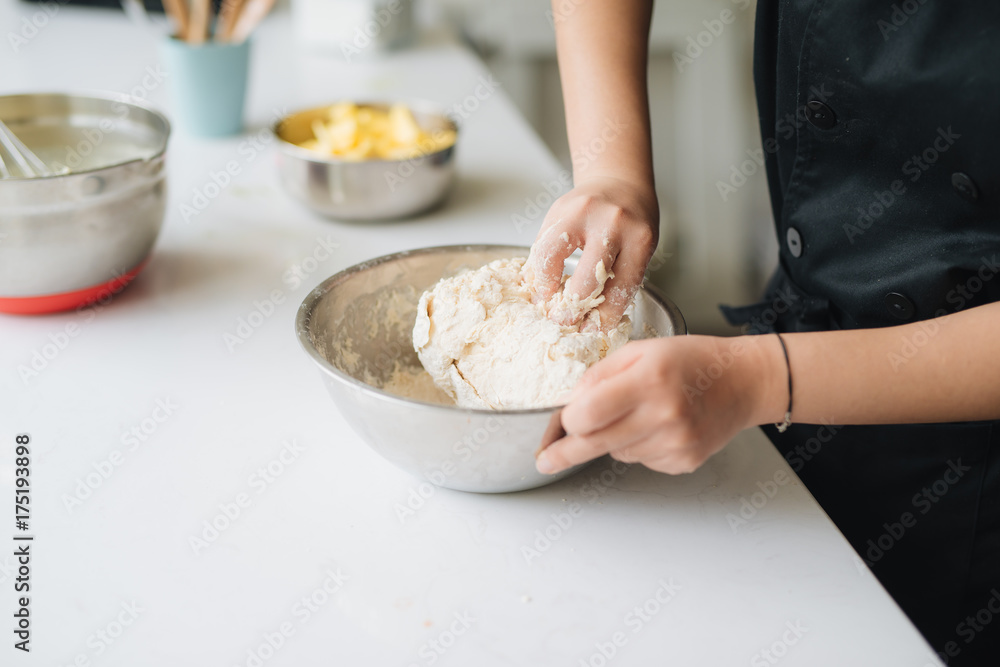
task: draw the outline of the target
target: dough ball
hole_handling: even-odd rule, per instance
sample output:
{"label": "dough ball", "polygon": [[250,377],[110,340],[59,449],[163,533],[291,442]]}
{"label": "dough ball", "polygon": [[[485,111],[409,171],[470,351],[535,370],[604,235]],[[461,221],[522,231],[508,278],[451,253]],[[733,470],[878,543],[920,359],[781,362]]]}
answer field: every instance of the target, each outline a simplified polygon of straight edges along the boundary
{"label": "dough ball", "polygon": [[[599,288],[586,299],[570,299],[559,291],[548,303],[531,304],[530,288],[522,282],[521,271],[526,258],[497,260],[475,270],[442,280],[420,298],[413,333],[413,343],[421,362],[438,386],[455,399],[456,404],[462,407],[504,410],[548,407],[560,404],[589,367],[626,343],[631,330],[631,321],[626,317],[610,332],[580,330],[583,323],[596,321],[597,315],[593,308],[601,303],[604,283],[611,275],[601,263],[597,270]],[[589,315],[573,326],[561,326],[548,319],[547,314],[552,308],[568,306]]]}

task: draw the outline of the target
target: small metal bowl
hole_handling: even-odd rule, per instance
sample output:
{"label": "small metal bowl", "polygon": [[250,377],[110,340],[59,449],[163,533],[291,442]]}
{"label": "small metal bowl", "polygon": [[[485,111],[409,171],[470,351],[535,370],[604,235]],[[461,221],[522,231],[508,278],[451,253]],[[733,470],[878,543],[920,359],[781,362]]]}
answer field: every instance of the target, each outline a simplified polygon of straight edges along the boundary
{"label": "small metal bowl", "polygon": [[0,179],[0,312],[31,314],[68,310],[115,295],[141,270],[157,238],[165,214],[166,198],[164,160],[170,129],[167,119],[138,99],[119,95],[24,94],[0,97],[0,117],[25,144],[47,164],[69,167],[70,173],[48,177]]}
{"label": "small metal bowl", "polygon": [[[499,412],[430,404],[393,395],[380,389],[398,367],[421,368],[411,342],[419,295],[442,277],[484,265],[496,259],[527,255],[528,247],[476,245],[435,247],[392,254],[353,266],[325,280],[305,298],[296,317],[296,331],[300,344],[318,366],[327,389],[345,420],[371,448],[395,465],[434,484],[456,490],[487,493],[518,491],[543,486],[573,473],[577,467],[555,475],[542,475],[536,471],[534,456],[543,440],[553,440],[560,435],[559,407]],[[647,283],[637,294],[632,320],[632,339],[686,334],[685,322],[677,307]]]}
{"label": "small metal bowl", "polygon": [[[277,166],[281,182],[291,196],[317,213],[333,219],[356,221],[373,221],[406,218],[433,208],[446,198],[455,181],[455,143],[439,151],[404,160],[377,160],[351,161],[328,157],[297,145],[313,137],[311,124],[314,119],[324,117],[329,107],[325,106],[293,113],[275,123],[273,130],[278,139]],[[407,103],[417,122],[425,131],[458,130],[456,123],[431,105],[424,103]],[[364,103],[358,107],[388,109],[390,104]]]}

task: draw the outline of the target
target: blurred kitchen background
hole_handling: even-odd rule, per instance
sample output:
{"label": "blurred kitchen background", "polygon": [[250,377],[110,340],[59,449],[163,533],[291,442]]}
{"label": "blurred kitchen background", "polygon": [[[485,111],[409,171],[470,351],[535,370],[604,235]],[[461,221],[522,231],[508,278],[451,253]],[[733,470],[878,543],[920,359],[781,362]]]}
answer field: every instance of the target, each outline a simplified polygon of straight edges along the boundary
{"label": "blurred kitchen background", "polygon": [[[651,30],[649,74],[656,174],[661,210],[661,243],[650,269],[653,278],[679,304],[693,333],[733,333],[716,310],[719,303],[740,304],[755,300],[778,258],[761,158],[752,80],[753,0],[658,0]],[[484,60],[503,88],[565,168],[570,166],[554,38],[554,22],[585,0],[563,0],[555,14],[546,0],[278,0],[275,11],[292,11],[298,46],[332,58],[345,58],[343,46],[358,37],[357,28],[389,6],[392,24],[383,27],[358,57],[377,59],[384,50],[401,51],[433,34],[450,33],[463,41]],[[104,5],[95,11],[121,11],[117,0],[70,0],[69,5]],[[67,4],[66,0],[36,3],[41,7]],[[148,9],[160,10],[159,0],[146,0]],[[23,4],[26,0],[0,0],[0,3]]]}
{"label": "blurred kitchen background", "polygon": [[[651,266],[654,280],[678,302],[693,333],[731,333],[718,311],[718,303],[740,304],[756,300],[778,257],[763,167],[758,166],[760,141],[752,80],[752,48],[755,0],[656,0],[650,39],[649,85],[657,187],[661,210],[661,243]],[[554,20],[584,0],[564,0],[554,11],[547,0],[508,0],[500,4],[483,0],[435,0],[441,11],[488,64],[534,128],[565,167],[570,164],[553,29]]]}

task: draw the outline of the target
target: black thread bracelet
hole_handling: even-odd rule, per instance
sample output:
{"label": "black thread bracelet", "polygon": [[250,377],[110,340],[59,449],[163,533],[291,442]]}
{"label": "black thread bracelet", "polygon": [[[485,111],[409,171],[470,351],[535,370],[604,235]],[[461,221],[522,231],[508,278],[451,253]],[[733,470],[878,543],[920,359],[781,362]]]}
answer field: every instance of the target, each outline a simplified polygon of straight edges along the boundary
{"label": "black thread bracelet", "polygon": [[774,424],[779,433],[784,433],[791,424],[791,417],[793,406],[793,394],[792,375],[788,351],[785,343],[780,333],[776,333],[778,339],[781,345],[786,363],[788,379],[788,405],[783,422]]}

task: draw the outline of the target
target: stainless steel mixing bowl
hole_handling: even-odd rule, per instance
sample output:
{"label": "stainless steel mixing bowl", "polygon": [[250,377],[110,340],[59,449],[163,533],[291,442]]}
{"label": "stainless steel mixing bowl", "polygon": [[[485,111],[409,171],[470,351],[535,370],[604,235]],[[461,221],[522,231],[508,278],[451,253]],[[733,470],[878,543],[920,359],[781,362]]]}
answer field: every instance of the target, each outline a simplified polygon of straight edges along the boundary
{"label": "stainless steel mixing bowl", "polygon": [[[455,144],[436,152],[405,160],[377,160],[349,161],[323,155],[296,145],[313,137],[312,120],[326,117],[328,107],[319,107],[294,113],[278,121],[272,129],[279,140],[277,163],[280,180],[291,196],[321,215],[340,220],[368,221],[404,218],[427,210],[441,203],[451,190],[455,180]],[[407,103],[420,127],[429,132],[445,129],[459,131],[455,122],[425,102]],[[358,106],[387,109],[389,105],[377,103],[365,103]]]}
{"label": "stainless steel mixing bowl", "polygon": [[[465,491],[492,493],[523,490],[542,486],[571,474],[575,468],[550,477],[536,472],[533,458],[543,439],[559,429],[559,408],[501,411],[471,409],[425,403],[392,395],[380,389],[398,366],[421,368],[410,339],[419,296],[439,279],[505,257],[527,256],[528,247],[478,245],[435,247],[392,254],[351,267],[325,280],[305,298],[296,317],[296,332],[301,345],[317,364],[324,382],[343,418],[376,452],[400,468],[440,486]],[[632,339],[686,334],[686,325],[677,307],[648,284],[638,292],[632,318]]]}
{"label": "stainless steel mixing bowl", "polygon": [[151,251],[164,218],[166,201],[164,159],[170,128],[165,117],[139,100],[124,96],[89,96],[62,94],[0,95],[0,119],[47,164],[69,167],[70,174],[41,178],[0,180],[0,311],[30,313],[73,308],[94,297],[104,288],[116,292],[137,272]]}

